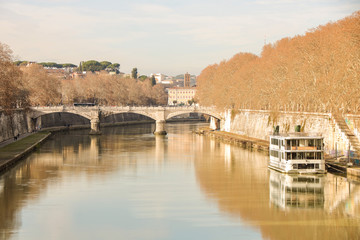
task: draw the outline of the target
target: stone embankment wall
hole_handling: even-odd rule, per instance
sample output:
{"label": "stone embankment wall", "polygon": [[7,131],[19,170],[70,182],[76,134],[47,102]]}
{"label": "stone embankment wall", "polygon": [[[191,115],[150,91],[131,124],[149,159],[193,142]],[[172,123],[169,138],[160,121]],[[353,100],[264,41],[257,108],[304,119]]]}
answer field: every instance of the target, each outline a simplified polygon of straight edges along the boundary
{"label": "stone embankment wall", "polygon": [[0,111],[0,142],[12,138],[17,135],[19,134],[20,135],[28,132],[28,124],[27,116],[25,111],[20,110],[18,111],[13,112],[11,116],[6,114],[2,111]]}
{"label": "stone embankment wall", "polygon": [[[349,143],[345,136],[337,129],[331,114],[329,113],[312,113],[290,112],[275,112],[265,111],[243,110],[238,111],[228,111],[225,115],[225,121],[222,121],[221,130],[261,139],[268,140],[273,131],[273,127],[278,125],[280,128],[280,133],[294,132],[296,125],[301,125],[301,129],[303,132],[316,133],[321,133],[324,138],[325,150],[328,153],[334,153],[336,147],[340,155],[342,151],[346,151]],[[360,124],[360,117],[349,116],[349,119],[353,119],[354,127],[353,129],[356,129],[356,123]]]}

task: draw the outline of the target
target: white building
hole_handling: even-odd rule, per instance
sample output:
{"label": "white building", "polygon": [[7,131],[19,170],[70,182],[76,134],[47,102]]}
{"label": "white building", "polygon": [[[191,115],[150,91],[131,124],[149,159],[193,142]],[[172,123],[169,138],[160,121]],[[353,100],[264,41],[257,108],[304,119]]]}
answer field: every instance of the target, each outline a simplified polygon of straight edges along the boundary
{"label": "white building", "polygon": [[175,87],[173,88],[169,88],[168,91],[168,105],[176,105],[180,104],[189,105],[189,101],[190,101],[194,100],[196,89],[195,87],[187,87],[189,88],[181,87]]}
{"label": "white building", "polygon": [[165,75],[160,73],[154,74],[152,73],[150,76],[150,77],[155,76],[156,82],[158,83],[162,83],[162,81],[164,81],[166,77]]}

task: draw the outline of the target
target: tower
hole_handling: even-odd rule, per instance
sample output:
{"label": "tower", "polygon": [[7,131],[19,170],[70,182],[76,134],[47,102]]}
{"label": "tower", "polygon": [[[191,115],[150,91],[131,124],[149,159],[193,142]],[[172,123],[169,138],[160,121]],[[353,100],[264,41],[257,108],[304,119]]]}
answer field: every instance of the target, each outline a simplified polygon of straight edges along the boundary
{"label": "tower", "polygon": [[191,74],[188,73],[184,74],[184,87],[190,87],[190,75]]}

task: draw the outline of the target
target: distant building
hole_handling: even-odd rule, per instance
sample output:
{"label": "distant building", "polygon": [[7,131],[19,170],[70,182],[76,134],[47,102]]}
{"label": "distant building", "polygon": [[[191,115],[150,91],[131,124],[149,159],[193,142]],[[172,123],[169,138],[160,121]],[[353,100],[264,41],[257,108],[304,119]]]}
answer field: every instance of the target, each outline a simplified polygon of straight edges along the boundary
{"label": "distant building", "polygon": [[164,81],[166,77],[164,74],[158,73],[156,74],[151,74],[150,77],[154,76],[156,80],[157,83],[162,83],[162,81]]}
{"label": "distant building", "polygon": [[75,79],[78,78],[84,78],[86,74],[86,72],[84,73],[74,72],[71,74],[71,78]]}
{"label": "distant building", "polygon": [[171,80],[164,80],[160,83],[164,85],[169,85],[173,84],[173,81]]}
{"label": "distant building", "polygon": [[52,68],[44,67],[45,70],[47,74],[48,74],[52,76],[56,77],[60,79],[67,79],[71,77],[69,72],[66,72],[65,69],[61,68]]}
{"label": "distant building", "polygon": [[38,64],[35,62],[33,62],[29,61],[26,66],[27,67],[29,67],[34,64]]}
{"label": "distant building", "polygon": [[178,104],[190,105],[188,102],[193,100],[195,96],[196,90],[196,88],[194,87],[174,87],[168,89],[168,105],[180,105]]}
{"label": "distant building", "polygon": [[188,73],[184,74],[184,87],[190,87],[190,75],[191,74]]}

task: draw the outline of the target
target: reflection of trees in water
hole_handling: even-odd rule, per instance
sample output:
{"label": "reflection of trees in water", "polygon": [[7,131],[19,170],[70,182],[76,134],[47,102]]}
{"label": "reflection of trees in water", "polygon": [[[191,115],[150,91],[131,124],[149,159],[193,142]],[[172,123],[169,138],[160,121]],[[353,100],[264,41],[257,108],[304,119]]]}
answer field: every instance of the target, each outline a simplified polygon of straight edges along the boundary
{"label": "reflection of trees in water", "polygon": [[[132,169],[136,170],[136,156],[131,154],[132,149],[134,152],[143,151],[147,152],[155,150],[155,143],[153,135],[139,139],[138,134],[151,131],[151,125],[141,126],[140,125],[134,128],[109,128],[103,136],[90,136],[87,130],[81,130],[62,134],[61,136],[54,136],[55,140],[50,140],[44,143],[40,150],[32,154],[15,168],[2,176],[0,179],[1,184],[0,193],[0,239],[9,239],[14,231],[21,226],[19,211],[31,202],[39,199],[46,189],[51,188],[52,184],[56,184],[64,179],[65,175],[72,176],[81,176],[81,173],[86,173],[88,178],[98,178],[98,175],[106,175],[110,172]],[[138,141],[134,141],[133,138],[138,138]]]}
{"label": "reflection of trees in water", "polygon": [[[315,187],[318,195],[314,196],[311,187],[298,186],[300,191],[307,189],[308,193],[295,194],[289,197],[297,197],[298,204],[306,203],[310,204],[301,208],[293,206],[285,209],[270,202],[269,171],[267,167],[268,156],[256,152],[252,152],[228,145],[210,140],[199,143],[202,151],[197,153],[195,164],[196,175],[201,188],[208,197],[217,203],[220,210],[235,218],[239,217],[252,226],[261,229],[263,238],[270,239],[360,239],[359,219],[348,215],[345,208],[348,203],[350,195],[340,201],[331,200],[337,195],[329,190],[332,184],[332,175],[326,177],[326,182],[319,181],[320,185]],[[359,195],[359,184],[353,187],[353,194]],[[316,202],[315,206],[311,206],[312,198]],[[276,193],[281,195],[281,190]],[[337,205],[331,204],[338,201]],[[297,199],[293,199],[295,204]],[[231,150],[229,154],[229,146]]]}
{"label": "reflection of trees in water", "polygon": [[102,128],[103,136],[89,136],[88,129],[61,133],[43,144],[37,152],[32,154],[15,168],[2,176],[0,180],[0,239],[10,239],[12,232],[21,227],[20,212],[22,208],[27,206],[29,202],[38,200],[45,191],[63,180],[68,176],[72,176],[76,182],[76,176],[81,176],[84,172],[88,178],[98,179],[99,175],[106,176],[112,172],[125,170],[136,173],[138,164],[150,161],[153,164],[162,163],[167,155],[175,156],[194,147],[191,142],[194,135],[180,136],[184,132],[189,132],[194,128],[194,124],[190,125],[184,124],[169,124],[168,129],[173,133],[166,136],[156,136],[152,135],[154,124],[147,124],[125,127]]}
{"label": "reflection of trees in water", "polygon": [[36,201],[48,186],[49,181],[42,181],[45,179],[49,180],[57,177],[57,166],[46,166],[41,164],[37,164],[38,159],[36,155],[31,155],[26,162],[21,164],[18,168],[12,170],[2,176],[3,186],[3,191],[0,192],[0,239],[9,239],[11,236],[13,231],[21,225],[19,218],[19,211],[31,201]]}

